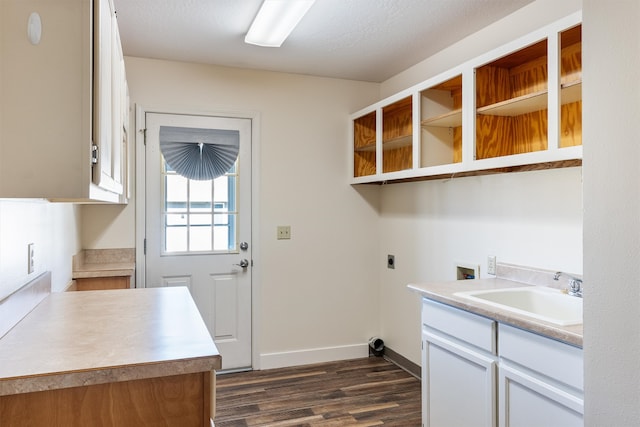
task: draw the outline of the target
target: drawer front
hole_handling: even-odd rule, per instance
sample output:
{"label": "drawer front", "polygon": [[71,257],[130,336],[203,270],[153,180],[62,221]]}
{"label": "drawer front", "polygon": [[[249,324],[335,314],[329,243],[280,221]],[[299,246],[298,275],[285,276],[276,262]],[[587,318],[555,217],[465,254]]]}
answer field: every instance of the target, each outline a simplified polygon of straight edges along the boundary
{"label": "drawer front", "polygon": [[448,336],[467,343],[492,354],[496,354],[496,322],[490,319],[459,309],[427,299],[423,299],[422,316],[423,327],[438,333],[445,334]]}
{"label": "drawer front", "polygon": [[579,390],[583,391],[583,353],[582,349],[529,332],[506,325],[500,324],[498,333],[500,357],[515,362],[541,374]]}

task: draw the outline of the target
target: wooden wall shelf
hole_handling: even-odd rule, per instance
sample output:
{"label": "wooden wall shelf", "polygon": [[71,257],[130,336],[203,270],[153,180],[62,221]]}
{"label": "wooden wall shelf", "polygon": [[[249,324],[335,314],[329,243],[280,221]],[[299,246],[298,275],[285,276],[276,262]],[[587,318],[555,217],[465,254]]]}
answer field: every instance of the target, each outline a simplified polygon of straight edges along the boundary
{"label": "wooden wall shelf", "polygon": [[547,90],[521,96],[486,106],[477,109],[477,113],[483,115],[487,115],[507,117],[513,117],[536,111],[540,111],[546,109],[548,104],[548,93]]}
{"label": "wooden wall shelf", "polygon": [[[477,114],[509,117],[513,117],[536,111],[547,109],[548,103],[548,91],[545,90],[511,99],[483,107],[477,109]],[[563,105],[579,101],[581,101],[581,81],[569,83],[561,86],[561,104]]]}
{"label": "wooden wall shelf", "polygon": [[421,125],[424,127],[432,126],[433,127],[443,127],[448,128],[453,127],[457,127],[462,125],[462,109],[460,108],[453,111],[434,117],[426,119],[421,121]]}
{"label": "wooden wall shelf", "polygon": [[353,149],[357,152],[375,152],[376,150],[376,144],[375,142],[364,146],[355,147],[357,148]]}
{"label": "wooden wall shelf", "polygon": [[402,182],[540,169],[579,166],[582,160],[582,67],[581,12],[576,12],[508,44],[481,55],[351,115],[352,172],[350,180],[351,184]]}
{"label": "wooden wall shelf", "polygon": [[406,136],[402,136],[391,139],[383,142],[383,150],[390,150],[399,148],[404,147],[411,146],[413,138],[411,134]]}

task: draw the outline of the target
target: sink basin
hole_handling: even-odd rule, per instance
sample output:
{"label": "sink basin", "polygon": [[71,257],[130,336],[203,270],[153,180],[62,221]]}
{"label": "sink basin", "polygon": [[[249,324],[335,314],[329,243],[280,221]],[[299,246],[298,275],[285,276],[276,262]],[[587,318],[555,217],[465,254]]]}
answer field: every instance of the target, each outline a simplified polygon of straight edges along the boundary
{"label": "sink basin", "polygon": [[523,287],[501,289],[460,292],[454,293],[455,296],[490,305],[502,309],[536,318],[541,320],[563,326],[581,324],[583,315],[582,308],[582,298],[568,295],[556,289],[537,286]]}

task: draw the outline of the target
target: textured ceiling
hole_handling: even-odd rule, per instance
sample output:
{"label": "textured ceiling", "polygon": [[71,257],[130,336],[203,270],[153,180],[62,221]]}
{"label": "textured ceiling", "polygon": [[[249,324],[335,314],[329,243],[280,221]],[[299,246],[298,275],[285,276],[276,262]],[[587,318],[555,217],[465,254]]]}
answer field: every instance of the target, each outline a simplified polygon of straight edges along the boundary
{"label": "textured ceiling", "polygon": [[415,64],[470,34],[524,6],[534,0],[317,0],[298,26],[280,48],[268,48],[244,44],[244,36],[263,0],[114,0],[125,55],[132,56],[193,62],[377,82],[381,82]]}

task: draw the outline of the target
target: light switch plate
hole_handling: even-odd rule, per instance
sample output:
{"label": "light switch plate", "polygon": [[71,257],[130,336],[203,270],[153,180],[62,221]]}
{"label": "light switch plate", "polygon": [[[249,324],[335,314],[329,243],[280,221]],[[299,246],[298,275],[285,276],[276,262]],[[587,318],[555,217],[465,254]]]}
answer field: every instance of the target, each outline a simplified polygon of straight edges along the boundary
{"label": "light switch plate", "polygon": [[492,275],[496,275],[496,256],[493,255],[488,257],[487,264],[487,273]]}

